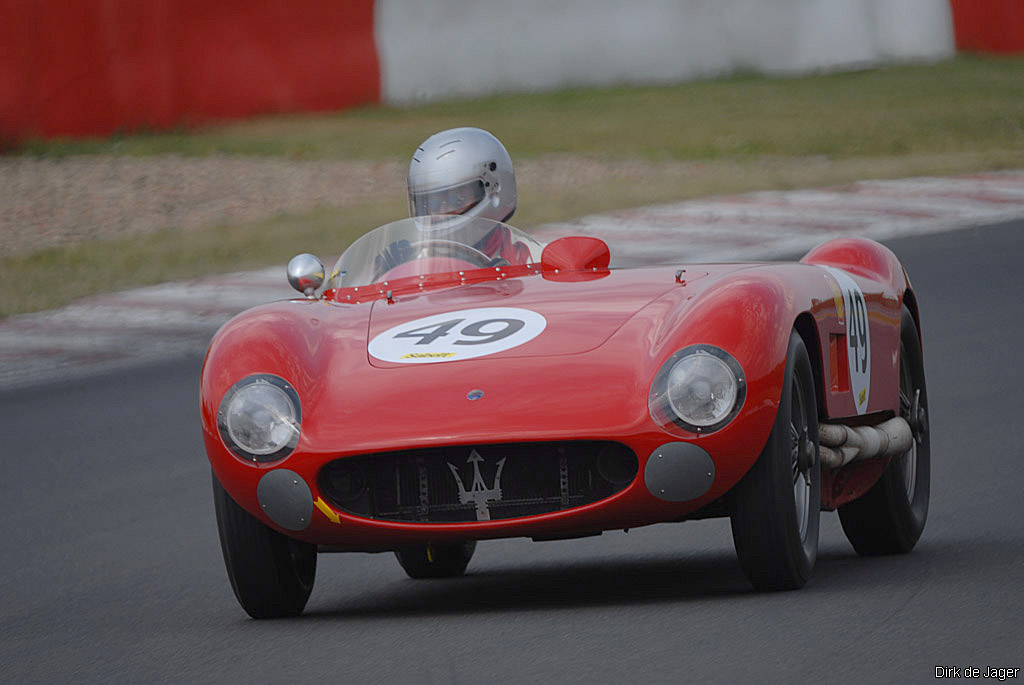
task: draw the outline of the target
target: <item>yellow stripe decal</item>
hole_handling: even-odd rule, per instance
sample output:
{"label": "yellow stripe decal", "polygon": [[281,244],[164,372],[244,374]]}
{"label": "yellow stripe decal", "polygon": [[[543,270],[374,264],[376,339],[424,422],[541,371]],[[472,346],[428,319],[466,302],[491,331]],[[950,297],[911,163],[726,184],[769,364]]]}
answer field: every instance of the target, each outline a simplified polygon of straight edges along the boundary
{"label": "yellow stripe decal", "polygon": [[336,524],[341,524],[340,516],[331,509],[322,499],[318,497],[314,505],[331,521]]}

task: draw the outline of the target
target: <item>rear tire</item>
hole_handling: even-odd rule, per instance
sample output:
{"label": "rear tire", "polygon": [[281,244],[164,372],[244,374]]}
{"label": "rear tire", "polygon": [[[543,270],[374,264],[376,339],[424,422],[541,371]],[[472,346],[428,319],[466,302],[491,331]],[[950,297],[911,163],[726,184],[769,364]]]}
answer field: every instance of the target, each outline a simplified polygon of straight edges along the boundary
{"label": "rear tire", "polygon": [[[845,534],[858,554],[865,556],[905,553],[913,549],[923,530],[927,517],[930,493],[930,443],[927,422],[927,396],[921,343],[913,317],[905,305],[902,314],[900,340],[900,414],[909,421],[914,429],[915,441],[909,452],[892,459],[878,482],[863,496],[839,508],[839,517]],[[925,414],[920,419],[912,416],[915,405]]]}
{"label": "rear tire", "polygon": [[290,538],[268,527],[237,504],[214,476],[213,482],[214,499],[220,542],[229,579],[238,602],[251,617],[256,619],[295,616],[302,612],[311,593],[315,578],[317,549],[315,545]]}
{"label": "rear tire", "polygon": [[455,577],[463,575],[476,547],[476,541],[455,543],[428,543],[403,547],[394,552],[400,564],[410,578],[418,579]]}
{"label": "rear tire", "polygon": [[813,372],[805,345],[795,330],[790,337],[781,399],[773,429],[758,460],[736,487],[733,512],[731,519],[733,538],[740,565],[754,588],[759,591],[796,590],[806,584],[815,565],[818,543],[820,508],[820,465],[817,457],[818,437],[818,419]]}

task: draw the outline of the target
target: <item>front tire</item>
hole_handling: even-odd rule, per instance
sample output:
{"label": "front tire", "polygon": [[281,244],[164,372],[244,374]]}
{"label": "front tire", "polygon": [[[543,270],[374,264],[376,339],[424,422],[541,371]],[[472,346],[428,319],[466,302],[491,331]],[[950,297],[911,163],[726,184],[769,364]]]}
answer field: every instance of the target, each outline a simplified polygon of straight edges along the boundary
{"label": "front tire", "polygon": [[410,578],[419,579],[455,577],[463,575],[476,547],[476,541],[454,543],[428,543],[403,547],[394,552],[400,564]]}
{"label": "front tire", "polygon": [[820,509],[820,464],[818,458],[818,419],[813,372],[804,342],[794,330],[791,334],[787,354],[782,394],[774,427],[758,460],[736,487],[731,525],[736,552],[743,571],[757,591],[797,590],[807,582],[815,564],[818,544]]}
{"label": "front tire", "polygon": [[295,616],[302,612],[311,593],[315,578],[317,549],[315,545],[290,538],[268,527],[246,511],[233,500],[214,475],[213,480],[213,492],[220,542],[229,579],[238,602],[251,617],[256,619]]}
{"label": "front tire", "polygon": [[909,310],[903,306],[900,337],[900,413],[912,426],[915,440],[909,452],[893,458],[877,483],[861,497],[839,508],[839,517],[845,534],[858,554],[864,556],[906,553],[914,547],[922,532],[927,518],[930,493],[930,442],[927,421],[927,399],[922,350],[915,322]]}

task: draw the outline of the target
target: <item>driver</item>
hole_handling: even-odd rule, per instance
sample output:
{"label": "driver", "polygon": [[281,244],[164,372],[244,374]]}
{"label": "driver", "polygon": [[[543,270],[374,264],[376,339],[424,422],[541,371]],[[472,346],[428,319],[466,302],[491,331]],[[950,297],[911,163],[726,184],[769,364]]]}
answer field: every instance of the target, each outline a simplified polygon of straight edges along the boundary
{"label": "driver", "polygon": [[[511,158],[502,143],[487,131],[469,126],[446,130],[432,135],[418,147],[411,160],[407,179],[410,216],[415,217],[431,215],[465,216],[465,221],[440,222],[437,234],[430,237],[432,224],[424,222],[424,238],[434,238],[468,245],[485,254],[492,260],[490,265],[524,264],[530,262],[530,252],[527,246],[513,240],[510,230],[503,225],[497,226],[489,221],[474,221],[478,218],[504,222],[512,216],[517,206],[516,182]],[[390,246],[378,259],[378,274],[414,257],[408,243],[401,241]]]}

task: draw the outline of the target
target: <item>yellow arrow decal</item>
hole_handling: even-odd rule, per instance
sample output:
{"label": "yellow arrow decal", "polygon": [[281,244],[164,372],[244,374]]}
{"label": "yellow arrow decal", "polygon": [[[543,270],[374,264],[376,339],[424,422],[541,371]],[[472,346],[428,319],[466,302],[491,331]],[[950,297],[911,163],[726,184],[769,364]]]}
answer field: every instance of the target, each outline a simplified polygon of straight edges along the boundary
{"label": "yellow arrow decal", "polygon": [[314,505],[331,521],[336,524],[340,524],[341,522],[340,516],[335,512],[319,497],[318,497]]}

